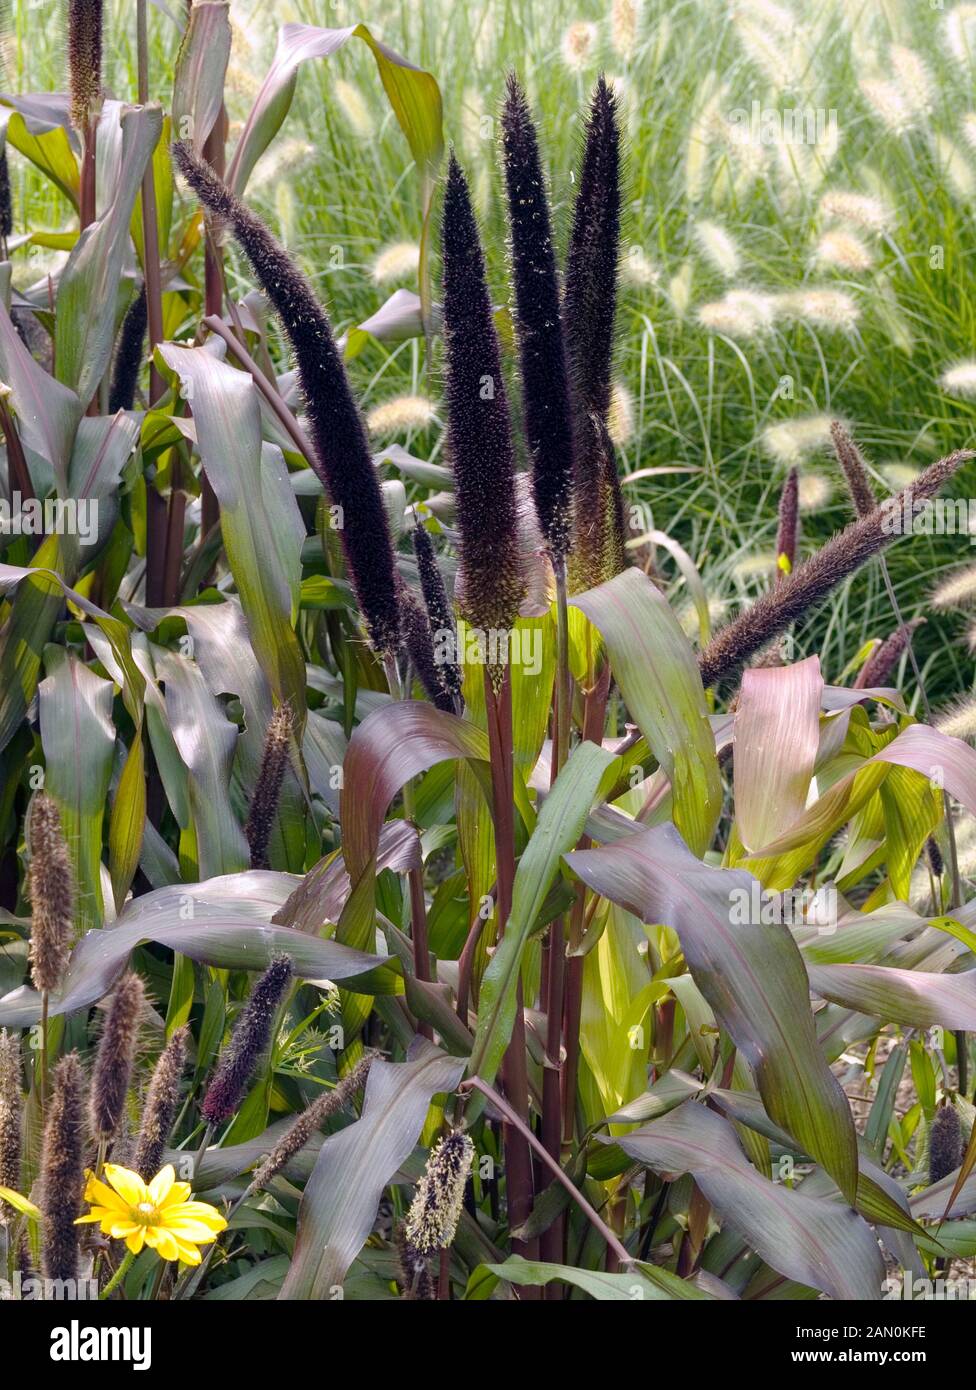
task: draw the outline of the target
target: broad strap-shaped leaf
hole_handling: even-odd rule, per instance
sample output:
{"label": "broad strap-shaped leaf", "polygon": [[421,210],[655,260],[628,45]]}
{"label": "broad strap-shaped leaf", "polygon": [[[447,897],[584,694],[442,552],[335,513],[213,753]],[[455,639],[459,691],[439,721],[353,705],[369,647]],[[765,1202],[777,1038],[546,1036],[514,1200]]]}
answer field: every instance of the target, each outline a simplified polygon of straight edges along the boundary
{"label": "broad strap-shaped leaf", "polygon": [[463,1074],[464,1060],[447,1056],[426,1041],[419,1040],[410,1059],[400,1065],[375,1060],[369,1072],[361,1119],[325,1140],[301,1200],[294,1257],[280,1294],[281,1299],[328,1299],[339,1294],[346,1272],[369,1238],[383,1191],[417,1144],[433,1095],[453,1090]]}
{"label": "broad strap-shaped leaf", "polygon": [[119,288],[125,257],[129,252],[129,228],[135,199],[140,190],[144,171],[162,131],[162,110],[156,105],[121,108],[122,148],[118,180],[114,188],[111,203],[103,215],[83,231],[71,253],[59,280],[55,326],[55,358],[57,379],[71,388],[84,404],[92,399],[110,362],[116,331]]}
{"label": "broad strap-shaped leaf", "polygon": [[22,95],[3,94],[0,98],[3,107],[8,108],[0,116],[5,129],[5,139],[47,176],[72,204],[78,205],[80,179],[77,159],[72,149],[69,133],[68,98],[66,93],[33,93]]}
{"label": "broad strap-shaped leaf", "polygon": [[892,1022],[923,1028],[939,1025],[949,1029],[975,1031],[976,1027],[976,970],[952,975],[866,964],[842,964],[838,965],[809,965],[808,970],[811,988],[822,997],[845,1007]]}
{"label": "broad strap-shaped leaf", "polygon": [[74,862],[77,884],[76,917],[78,935],[103,923],[101,875],[102,828],[112,770],[116,733],[112,722],[113,684],[90,671],[82,662],[59,646],[46,648],[47,675],[38,688],[41,739],[46,761],[45,788],[58,804],[62,825]]}
{"label": "broad strap-shaped leaf", "polygon": [[847,1099],[818,1046],[809,1001],[809,985],[801,954],[786,927],[753,922],[749,908],[756,882],[745,871],[715,869],[694,858],[672,825],[644,830],[611,845],[566,856],[571,868],[592,890],[622,905],[649,924],[662,923],[675,929],[696,985],[753,1070],[768,1113],[830,1172],[847,1199],[853,1202],[857,1183],[856,1137]]}
{"label": "broad strap-shaped leaf", "polygon": [[821,1290],[836,1300],[880,1300],[884,1267],[876,1236],[858,1214],[835,1201],[815,1199],[764,1178],[748,1163],[730,1122],[693,1100],[646,1126],[616,1141],[628,1155],[660,1173],[691,1173],[700,1190],[727,1224],[739,1233],[769,1265],[792,1280]]}
{"label": "broad strap-shaped leaf", "polygon": [[[68,495],[69,466],[76,433],[84,409],[76,392],[49,375],[31,355],[13,324],[4,302],[0,297],[0,378],[11,389],[10,401],[29,463],[34,453],[50,466],[59,497]],[[47,486],[32,464],[32,480],[39,495],[47,491]]]}
{"label": "broad strap-shaped leaf", "polygon": [[588,812],[614,773],[615,756],[593,743],[583,742],[574,749],[542,806],[534,832],[519,863],[514,881],[511,911],[505,932],[484,974],[479,997],[478,1024],[469,1070],[489,1084],[493,1081],[511,1037],[515,1017],[517,986],[523,953],[544,902],[558,874],[562,857],[579,840]]}
{"label": "broad strap-shaped leaf", "polygon": [[[397,976],[387,966],[388,958],[357,952],[338,943],[274,924],[272,920],[297,884],[295,876],[267,871],[249,871],[193,884],[179,883],[153,891],[130,902],[110,930],[93,930],[82,937],[72,953],[63,988],[50,1005],[51,1016],[87,1008],[107,994],[137,945],[151,940],[193,959],[223,969],[263,970],[277,951],[289,955],[297,975],[312,982],[347,981],[361,991],[395,992]],[[28,1028],[41,1017],[41,1001],[38,992],[23,986],[0,999],[0,1027]]]}
{"label": "broad strap-shaped leaf", "polygon": [[665,1269],[642,1263],[629,1271],[610,1273],[551,1263],[528,1261],[519,1256],[512,1256],[502,1264],[488,1264],[480,1267],[500,1279],[522,1286],[543,1286],[554,1281],[561,1281],[580,1289],[597,1301],[712,1301],[712,1295]]}
{"label": "broad strap-shaped leaf", "polygon": [[301,547],[306,533],[281,453],[275,446],[262,446],[258,393],[250,376],[223,361],[224,345],[212,343],[201,349],[162,344],[158,351],[166,366],[175,374],[192,410],[197,446],[205,470],[220,503],[222,538],[256,655],[277,701],[290,703],[298,730],[303,727],[305,708],[305,673],[303,657],[292,624],[298,608],[301,573]]}
{"label": "broad strap-shaped leaf", "polygon": [[695,853],[703,854],[709,847],[721,809],[722,790],[715,748],[696,657],[664,595],[640,569],[628,568],[608,582],[571,600],[599,630],[608,649],[612,671],[627,707],[669,779],[673,793],[675,823]]}
{"label": "broad strap-shaped leaf", "polygon": [[820,707],[823,684],[818,657],[813,656],[790,666],[748,669],[743,674],[734,721],[734,782],[736,822],[742,843],[748,849],[757,849],[790,827],[804,812],[820,740]]}
{"label": "broad strap-shaped leaf", "polygon": [[228,0],[197,0],[189,10],[188,21],[176,60],[172,104],[172,124],[176,140],[191,139],[197,152],[201,152],[220,112],[232,39]]}

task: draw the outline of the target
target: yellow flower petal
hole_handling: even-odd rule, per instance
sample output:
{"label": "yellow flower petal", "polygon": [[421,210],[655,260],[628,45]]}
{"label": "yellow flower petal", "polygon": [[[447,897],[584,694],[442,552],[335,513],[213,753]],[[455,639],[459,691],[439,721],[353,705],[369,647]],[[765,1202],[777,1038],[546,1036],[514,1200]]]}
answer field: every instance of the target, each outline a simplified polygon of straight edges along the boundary
{"label": "yellow flower petal", "polygon": [[189,1266],[198,1266],[201,1262],[201,1256],[199,1250],[191,1243],[182,1241],[177,1239],[177,1244],[179,1252],[179,1258],[181,1262]]}
{"label": "yellow flower petal", "polygon": [[200,1243],[209,1243],[216,1239],[217,1230],[199,1220],[183,1219],[178,1221],[165,1221],[164,1229],[180,1239]]}
{"label": "yellow flower petal", "polygon": [[125,1239],[139,1231],[145,1229],[138,1223],[130,1220],[128,1221],[117,1221],[109,1227],[106,1233],[116,1239]]}
{"label": "yellow flower petal", "polygon": [[167,1195],[158,1205],[162,1209],[168,1209],[175,1205],[182,1204],[191,1194],[191,1185],[186,1182],[174,1182]]}
{"label": "yellow flower petal", "polygon": [[132,1234],[127,1237],[125,1242],[128,1249],[133,1254],[138,1255],[141,1251],[143,1247],[145,1238],[145,1228],[139,1226]]}
{"label": "yellow flower petal", "polygon": [[184,1220],[190,1220],[202,1222],[211,1230],[218,1231],[225,1229],[227,1224],[226,1219],[214,1207],[202,1202],[188,1202],[166,1210],[161,1215],[162,1223],[169,1227]]}
{"label": "yellow flower petal", "polygon": [[115,1164],[106,1163],[104,1169],[108,1182],[131,1208],[150,1200],[146,1185],[138,1175],[130,1170]]}
{"label": "yellow flower petal", "polygon": [[175,1238],[164,1228],[160,1226],[146,1228],[145,1233],[146,1243],[158,1253],[164,1260],[177,1260],[180,1256],[179,1246]]}
{"label": "yellow flower petal", "polygon": [[103,1214],[99,1211],[91,1211],[86,1215],[76,1218],[73,1224],[84,1224],[100,1222],[103,1218]]}
{"label": "yellow flower petal", "polygon": [[126,1201],[113,1189],[92,1176],[85,1190],[85,1198],[95,1206],[120,1212],[128,1210],[130,1204]]}
{"label": "yellow flower petal", "polygon": [[164,1203],[175,1182],[175,1170],[172,1164],[168,1164],[149,1182],[148,1189],[152,1203],[158,1207]]}

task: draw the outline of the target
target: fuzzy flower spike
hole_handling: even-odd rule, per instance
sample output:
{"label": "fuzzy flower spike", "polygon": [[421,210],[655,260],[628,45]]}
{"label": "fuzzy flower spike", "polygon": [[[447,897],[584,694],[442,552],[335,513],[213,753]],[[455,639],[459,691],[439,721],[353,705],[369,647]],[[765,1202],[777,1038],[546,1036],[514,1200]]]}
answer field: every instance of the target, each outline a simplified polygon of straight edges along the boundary
{"label": "fuzzy flower spike", "polygon": [[444,326],[449,455],[454,474],[462,572],[462,613],[472,626],[485,632],[499,632],[513,627],[524,591],[518,545],[514,450],[499,347],[485,273],[484,260],[465,176],[452,153],[447,176],[442,223]]}
{"label": "fuzzy flower spike", "polygon": [[294,354],[315,450],[311,463],[341,517],[340,537],[349,571],[373,648],[383,657],[396,654],[400,643],[395,560],[388,518],[363,424],[326,316],[309,283],[258,217],[245,207],[186,141],[172,147],[176,164],[209,214],[228,224],[280,319]]}
{"label": "fuzzy flower spike", "polygon": [[570,544],[572,521],[573,436],[570,390],[551,223],[536,133],[526,95],[514,74],[509,74],[502,120],[502,138],[510,224],[512,271],[526,432],[532,463],[533,492],[541,528],[554,562],[563,559]]}
{"label": "fuzzy flower spike", "polygon": [[597,83],[587,119],[584,151],[567,260],[563,312],[575,401],[575,527],[571,586],[579,591],[611,578],[626,566],[623,501],[614,451],[608,428],[612,383],[611,373],[617,288],[620,228],[620,142],[614,93],[602,76]]}
{"label": "fuzzy flower spike", "polygon": [[292,976],[291,961],[283,956],[274,959],[256,983],[237,1020],[231,1040],[221,1057],[210,1082],[201,1107],[205,1119],[209,1125],[216,1125],[232,1116],[240,1106],[257,1063],[269,1044],[276,1012]]}

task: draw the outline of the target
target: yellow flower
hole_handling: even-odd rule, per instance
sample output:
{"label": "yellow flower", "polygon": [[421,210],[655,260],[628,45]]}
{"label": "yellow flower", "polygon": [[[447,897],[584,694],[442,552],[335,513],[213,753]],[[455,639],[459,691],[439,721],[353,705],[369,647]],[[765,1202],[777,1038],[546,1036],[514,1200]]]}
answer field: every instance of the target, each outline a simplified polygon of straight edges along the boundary
{"label": "yellow flower", "polygon": [[176,1182],[173,1165],[167,1165],[147,1184],[134,1172],[118,1165],[108,1163],[103,1166],[107,1184],[89,1173],[84,1198],[92,1204],[88,1214],[79,1218],[75,1224],[99,1223],[104,1234],[124,1241],[131,1254],[139,1254],[144,1244],[157,1251],[161,1258],[194,1266],[202,1262],[198,1246],[212,1242],[227,1225],[225,1218],[211,1205],[191,1199],[190,1183]]}

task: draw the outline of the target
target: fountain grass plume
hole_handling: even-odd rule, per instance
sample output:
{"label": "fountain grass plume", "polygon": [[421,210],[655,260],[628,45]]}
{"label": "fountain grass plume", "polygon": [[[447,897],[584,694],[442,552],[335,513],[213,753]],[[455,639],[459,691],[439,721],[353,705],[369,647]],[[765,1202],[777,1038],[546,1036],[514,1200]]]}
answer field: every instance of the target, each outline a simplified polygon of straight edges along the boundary
{"label": "fountain grass plume", "polygon": [[215,1125],[231,1117],[242,1103],[249,1083],[260,1058],[268,1046],[278,1006],[292,977],[292,969],[289,957],[281,956],[274,959],[256,983],[236,1022],[230,1042],[219,1059],[201,1106],[202,1114],[209,1125]]}
{"label": "fountain grass plume", "polygon": [[281,322],[295,357],[314,447],[310,462],[341,516],[340,538],[351,578],[373,647],[382,656],[394,655],[399,646],[400,628],[395,581],[396,568],[390,527],[364,425],[356,404],[326,315],[307,280],[260,219],[230,191],[206,161],[197,156],[187,141],[173,145],[174,160],[207,212],[230,227]]}
{"label": "fountain grass plume", "polygon": [[541,529],[553,559],[563,559],[570,545],[572,522],[573,440],[572,407],[551,221],[537,136],[527,98],[515,74],[509,74],[501,124],[503,157],[508,199],[512,277],[515,297],[515,322],[519,353],[525,426],[532,466],[533,493]]}

